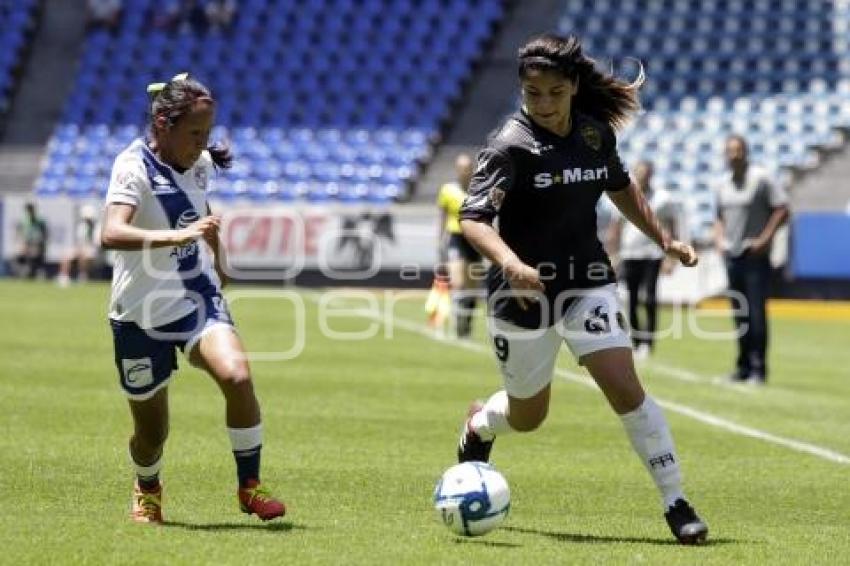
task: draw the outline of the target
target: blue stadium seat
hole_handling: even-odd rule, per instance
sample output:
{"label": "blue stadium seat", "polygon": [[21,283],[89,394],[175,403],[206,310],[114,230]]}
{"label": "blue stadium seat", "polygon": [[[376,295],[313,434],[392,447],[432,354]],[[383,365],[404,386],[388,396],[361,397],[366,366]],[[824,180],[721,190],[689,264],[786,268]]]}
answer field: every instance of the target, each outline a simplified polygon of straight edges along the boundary
{"label": "blue stadium seat", "polygon": [[15,0],[17,1],[0,3],[0,117],[8,110],[11,94],[16,82],[16,72],[20,64],[26,43],[30,40],[36,22],[35,15],[40,3],[35,0]]}
{"label": "blue stadium seat", "polygon": [[[584,38],[587,50],[600,61],[619,61],[631,56],[641,59],[649,78],[642,91],[642,102],[646,112],[620,134],[620,150],[628,162],[647,157],[656,162],[657,184],[693,195],[705,190],[724,169],[722,150],[725,138],[733,132],[747,135],[753,157],[782,177],[784,167],[810,168],[818,165],[817,147],[835,147],[843,139],[837,129],[850,126],[850,6],[846,2],[774,0],[690,0],[674,1],[628,0],[624,2],[585,0],[562,0],[561,32],[573,32]],[[709,207],[699,203],[689,216],[692,230],[701,231],[714,220]]]}
{"label": "blue stadium seat", "polygon": [[[218,198],[250,198],[256,200],[379,200],[398,197],[417,173],[421,160],[429,155],[433,135],[443,123],[495,23],[503,14],[502,0],[325,0],[295,4],[250,0],[240,2],[238,24],[228,35],[174,34],[148,25],[156,0],[139,0],[125,4],[121,27],[114,35],[101,30],[89,30],[80,61],[79,74],[54,137],[39,190],[51,191],[56,185],[45,182],[61,167],[78,175],[100,175],[104,168],[102,158],[110,158],[141,132],[139,126],[147,103],[143,86],[188,69],[210,86],[218,98],[217,127],[212,139],[231,141],[237,159],[233,170],[224,175],[214,192]],[[73,165],[81,159],[92,160],[84,173]],[[75,194],[83,190],[71,182],[60,190]],[[86,143],[68,146],[78,136]],[[90,97],[94,89],[104,96]]]}

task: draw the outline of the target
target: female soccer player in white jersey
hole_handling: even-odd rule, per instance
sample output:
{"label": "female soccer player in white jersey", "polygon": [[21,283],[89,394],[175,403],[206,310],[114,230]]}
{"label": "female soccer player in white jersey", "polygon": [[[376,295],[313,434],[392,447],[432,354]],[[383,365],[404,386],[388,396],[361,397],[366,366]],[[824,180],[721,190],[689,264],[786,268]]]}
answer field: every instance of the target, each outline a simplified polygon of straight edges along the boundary
{"label": "female soccer player in white jersey", "polygon": [[237,496],[242,511],[266,520],[282,516],[286,507],[260,484],[259,470],[263,428],[244,349],[220,291],[225,280],[223,255],[218,243],[219,217],[211,214],[205,194],[216,167],[230,167],[231,156],[227,147],[206,147],[214,118],[215,102],[206,86],[183,74],[166,83],[149,86],[151,120],[149,138],[136,140],[116,158],[106,199],[106,215],[101,237],[103,247],[116,250],[109,315],[120,382],[127,396],[135,427],[128,446],[136,474],[131,515],[136,522],[162,523],[160,471],[169,418],[167,385],[177,364],[176,348],[180,348],[191,364],[204,369],[217,383],[226,399],[226,422],[236,463],[238,480]]}
{"label": "female soccer player in white jersey", "polygon": [[614,273],[597,235],[595,206],[604,190],[622,213],[667,254],[689,267],[698,260],[693,248],[670,238],[627,173],[617,153],[614,128],[623,124],[638,107],[637,90],[641,81],[629,85],[597,69],[576,38],[545,35],[532,39],[518,51],[523,106],[497,129],[479,155],[468,196],[461,211],[463,235],[494,264],[490,272],[488,304],[492,342],[502,372],[504,388],[482,404],[472,405],[457,448],[459,461],[487,460],[496,435],[535,430],[547,416],[552,374],[562,340],[581,364],[586,367],[623,423],[631,443],[661,492],[666,520],[676,539],[685,544],[704,541],[708,529],[685,499],[682,489],[678,454],[662,411],[642,387],[633,365],[631,345],[617,299]]}

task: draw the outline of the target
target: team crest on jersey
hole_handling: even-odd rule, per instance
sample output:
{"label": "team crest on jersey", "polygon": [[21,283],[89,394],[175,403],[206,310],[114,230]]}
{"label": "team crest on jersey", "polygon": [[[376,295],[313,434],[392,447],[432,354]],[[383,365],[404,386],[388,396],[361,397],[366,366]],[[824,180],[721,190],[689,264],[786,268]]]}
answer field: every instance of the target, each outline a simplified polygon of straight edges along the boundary
{"label": "team crest on jersey", "polygon": [[204,191],[206,190],[208,181],[208,175],[206,169],[203,167],[197,167],[194,173],[194,178],[197,186],[199,190]]}
{"label": "team crest on jersey", "polygon": [[489,194],[489,199],[492,204],[493,208],[498,211],[501,207],[504,200],[505,195],[505,191],[499,188],[493,187]]}
{"label": "team crest on jersey", "polygon": [[601,135],[597,128],[590,125],[585,125],[580,129],[580,133],[586,144],[597,151],[601,148],[602,142]]}

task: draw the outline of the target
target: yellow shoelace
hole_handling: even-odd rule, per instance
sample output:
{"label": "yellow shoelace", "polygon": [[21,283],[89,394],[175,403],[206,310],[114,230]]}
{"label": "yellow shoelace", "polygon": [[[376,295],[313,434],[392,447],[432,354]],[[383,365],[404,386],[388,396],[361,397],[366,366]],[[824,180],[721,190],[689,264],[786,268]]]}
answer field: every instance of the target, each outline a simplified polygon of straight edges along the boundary
{"label": "yellow shoelace", "polygon": [[270,491],[262,485],[258,485],[253,488],[250,488],[246,490],[249,494],[252,500],[257,499],[261,501],[265,501],[269,500],[273,498]]}
{"label": "yellow shoelace", "polygon": [[140,508],[142,508],[146,516],[153,516],[158,512],[161,506],[161,501],[159,496],[155,494],[147,493],[142,492],[142,493],[137,494],[137,503]]}

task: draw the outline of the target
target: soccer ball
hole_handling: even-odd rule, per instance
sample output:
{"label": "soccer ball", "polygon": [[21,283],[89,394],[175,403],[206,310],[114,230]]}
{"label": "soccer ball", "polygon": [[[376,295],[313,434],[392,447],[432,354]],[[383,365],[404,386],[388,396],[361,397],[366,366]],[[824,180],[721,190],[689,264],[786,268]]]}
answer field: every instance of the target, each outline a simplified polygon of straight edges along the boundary
{"label": "soccer ball", "polygon": [[471,536],[484,535],[498,526],[508,514],[510,503],[510,491],[506,480],[492,465],[481,462],[466,462],[451,467],[442,476],[436,486],[434,497],[434,506],[440,519],[447,527],[458,535]]}

